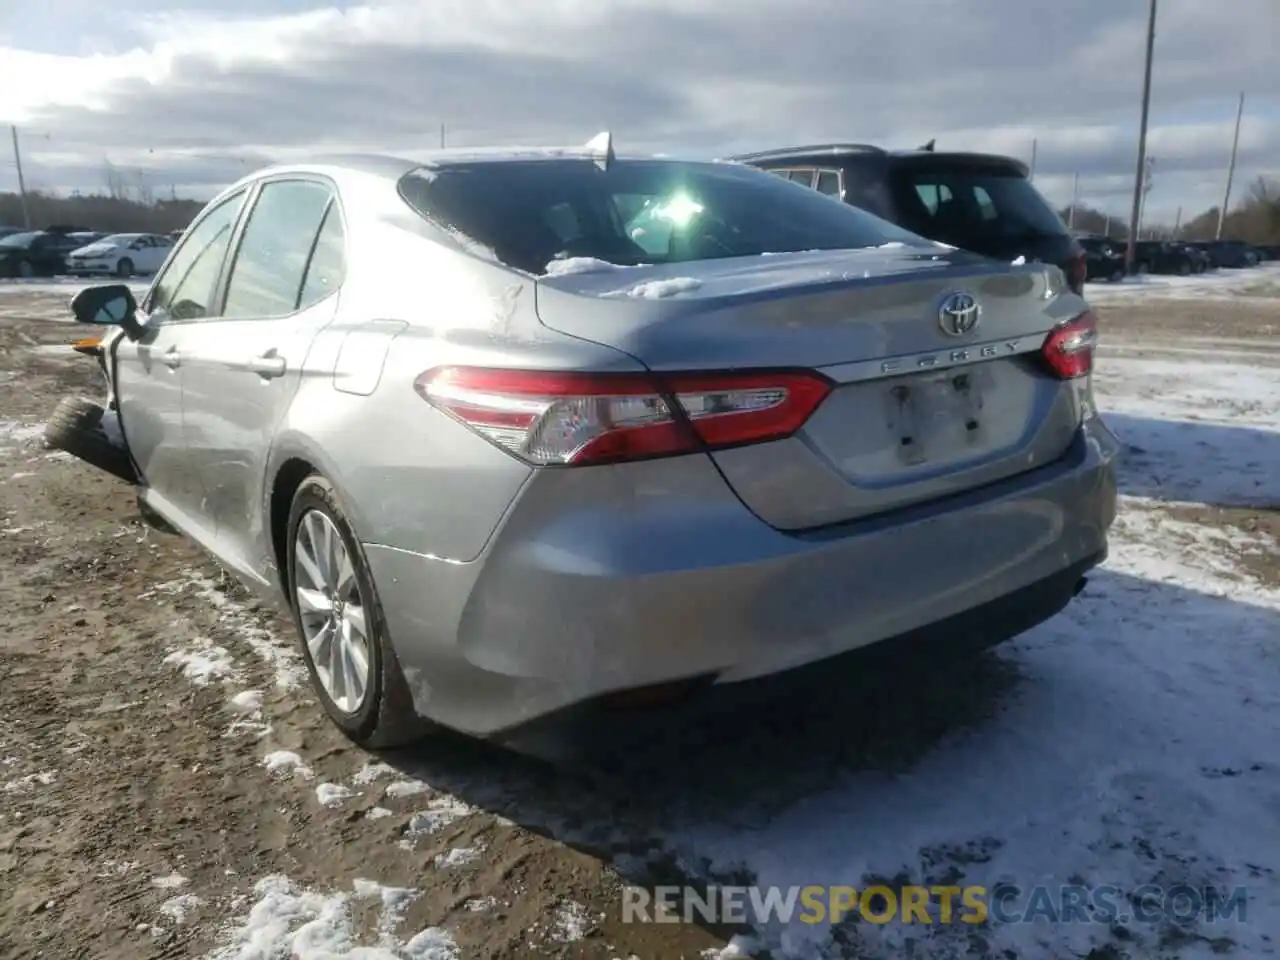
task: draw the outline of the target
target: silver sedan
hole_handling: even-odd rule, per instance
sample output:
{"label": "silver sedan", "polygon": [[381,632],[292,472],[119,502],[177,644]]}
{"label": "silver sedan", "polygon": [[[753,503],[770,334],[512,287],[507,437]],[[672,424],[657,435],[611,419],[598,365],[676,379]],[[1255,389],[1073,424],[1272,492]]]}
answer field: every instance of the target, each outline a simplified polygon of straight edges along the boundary
{"label": "silver sedan", "polygon": [[268,168],[229,187],[191,224],[139,304],[122,285],[89,288],[73,304],[78,320],[109,326],[102,358],[111,386],[109,441],[122,447],[145,514],[184,533],[250,585],[288,602],[317,691],[332,720],[356,742],[380,747],[417,737],[427,720],[477,736],[513,740],[530,724],[563,711],[723,690],[875,644],[992,645],[1059,612],[1104,557],[1115,510],[1114,439],[1096,412],[1090,380],[1097,321],[1052,265],[994,262],[937,244],[765,172],[738,164],[617,156],[606,138],[581,150],[442,152],[426,162],[364,157]]}

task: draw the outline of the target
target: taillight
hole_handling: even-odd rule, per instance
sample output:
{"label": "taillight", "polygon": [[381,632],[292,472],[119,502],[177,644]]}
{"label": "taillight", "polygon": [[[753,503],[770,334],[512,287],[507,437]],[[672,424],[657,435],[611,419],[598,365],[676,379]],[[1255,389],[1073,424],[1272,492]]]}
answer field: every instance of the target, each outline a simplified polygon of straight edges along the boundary
{"label": "taillight", "polygon": [[1042,354],[1052,372],[1062,379],[1072,379],[1087,375],[1091,372],[1093,363],[1093,352],[1098,340],[1097,317],[1090,311],[1051,330],[1042,348]]}
{"label": "taillight", "polygon": [[606,375],[447,366],[427,371],[415,380],[415,389],[423,398],[506,451],[534,464],[586,465],[673,455],[784,438],[799,429],[830,391],[830,381],[816,373],[803,371],[675,375],[627,374]]}
{"label": "taillight", "polygon": [[1068,284],[1073,293],[1082,294],[1087,277],[1087,262],[1086,255],[1082,252],[1071,261],[1068,278]]}

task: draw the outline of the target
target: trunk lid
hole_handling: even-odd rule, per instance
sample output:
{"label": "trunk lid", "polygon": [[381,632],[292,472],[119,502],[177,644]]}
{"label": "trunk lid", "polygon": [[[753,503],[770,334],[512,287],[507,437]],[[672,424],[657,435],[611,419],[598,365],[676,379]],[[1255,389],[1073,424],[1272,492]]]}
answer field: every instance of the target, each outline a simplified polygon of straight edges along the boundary
{"label": "trunk lid", "polygon": [[[1055,460],[1069,447],[1081,418],[1080,386],[1054,378],[1039,361],[1039,350],[1050,328],[1085,311],[1085,301],[1065,291],[1060,273],[1042,265],[995,264],[966,253],[931,247],[898,247],[851,251],[830,251],[575,272],[538,278],[537,307],[542,322],[552,329],[624,350],[658,372],[805,367],[821,371],[836,386],[799,432],[787,439],[717,451],[712,456],[728,483],[756,514],[779,529],[798,530],[853,519],[990,483]],[[940,308],[954,293],[973,297],[981,309],[975,328],[946,333]]]}

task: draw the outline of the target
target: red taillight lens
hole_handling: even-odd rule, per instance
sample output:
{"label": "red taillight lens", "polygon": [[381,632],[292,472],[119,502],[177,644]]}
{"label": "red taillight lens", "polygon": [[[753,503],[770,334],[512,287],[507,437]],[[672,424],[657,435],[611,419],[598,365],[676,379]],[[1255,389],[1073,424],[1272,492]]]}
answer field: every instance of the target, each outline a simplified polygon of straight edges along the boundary
{"label": "red taillight lens", "polygon": [[1086,312],[1075,319],[1060,325],[1050,332],[1042,348],[1042,354],[1052,372],[1062,379],[1072,379],[1088,375],[1092,370],[1094,349],[1098,341],[1097,318],[1092,312]]}
{"label": "red taillight lens", "polygon": [[424,399],[512,454],[536,464],[584,465],[683,454],[701,450],[783,438],[797,431],[831,390],[830,382],[816,373],[804,371],[674,375],[627,374],[607,375],[461,367],[428,370],[415,381],[415,389]]}
{"label": "red taillight lens", "polygon": [[1068,279],[1069,286],[1074,293],[1078,294],[1082,293],[1087,277],[1087,262],[1085,254],[1081,252],[1071,261]]}

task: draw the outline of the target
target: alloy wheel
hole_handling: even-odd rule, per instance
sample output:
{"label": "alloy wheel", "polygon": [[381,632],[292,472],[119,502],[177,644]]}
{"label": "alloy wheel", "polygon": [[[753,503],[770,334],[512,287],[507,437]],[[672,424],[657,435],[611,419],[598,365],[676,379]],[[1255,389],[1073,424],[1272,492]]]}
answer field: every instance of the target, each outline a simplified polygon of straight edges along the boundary
{"label": "alloy wheel", "polygon": [[321,510],[309,510],[298,521],[294,544],[294,590],[305,643],[323,691],[337,709],[344,713],[353,714],[359,711],[369,690],[370,641],[366,612],[361,599],[353,561],[335,523]]}

